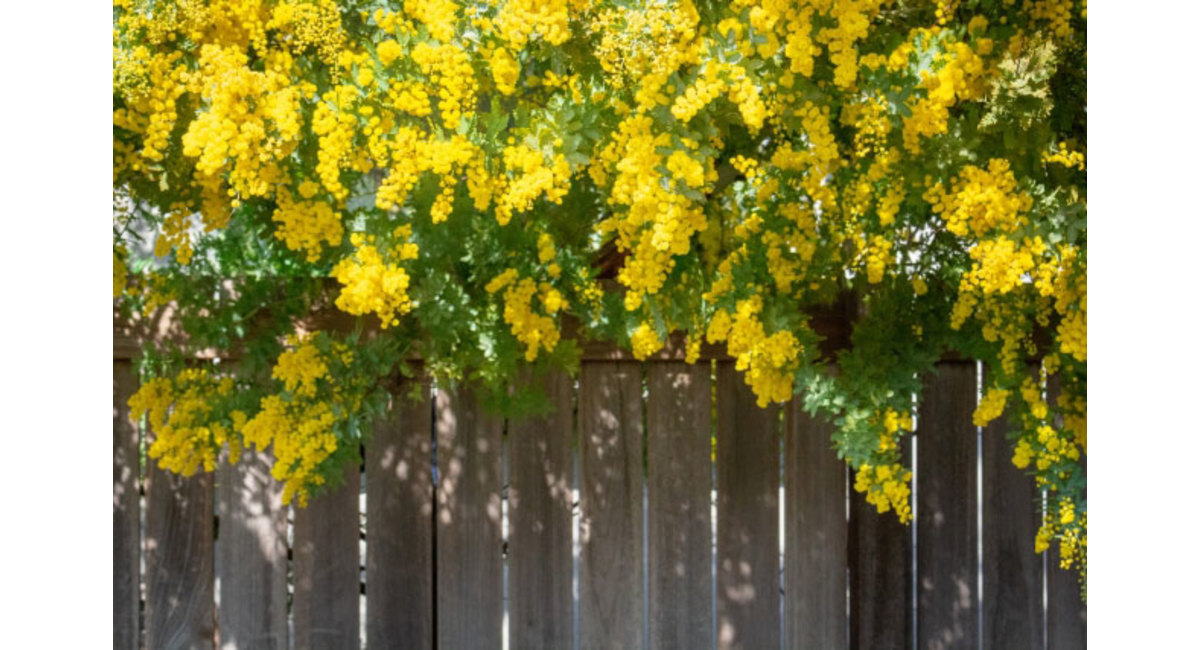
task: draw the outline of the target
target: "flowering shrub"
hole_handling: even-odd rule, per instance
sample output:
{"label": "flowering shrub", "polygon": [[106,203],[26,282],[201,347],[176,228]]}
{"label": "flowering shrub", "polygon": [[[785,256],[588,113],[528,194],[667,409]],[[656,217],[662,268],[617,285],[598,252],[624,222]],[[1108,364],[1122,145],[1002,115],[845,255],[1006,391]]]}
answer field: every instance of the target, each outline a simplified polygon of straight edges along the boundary
{"label": "flowering shrub", "polygon": [[[150,454],[173,471],[210,470],[221,448],[273,447],[275,475],[299,501],[335,475],[382,404],[384,383],[415,353],[441,381],[472,376],[500,388],[521,364],[570,366],[578,359],[577,336],[563,336],[566,323],[585,337],[616,341],[641,360],[660,352],[672,331],[684,331],[687,359],[696,361],[702,341],[724,345],[763,406],[802,394],[806,407],[837,422],[834,444],[856,473],[855,489],[879,509],[910,520],[908,477],[900,453],[920,375],[948,351],[984,361],[988,375],[974,424],[982,426],[1008,412],[1014,459],[1049,495],[1036,548],[1060,542],[1063,565],[1086,565],[1086,341],[1086,1],[1074,0],[548,1],[116,0],[113,31],[114,297],[127,315],[173,302],[188,340],[146,350],[148,381],[132,401],[158,433]],[[810,313],[848,294],[860,305],[851,343],[828,373]],[[288,339],[298,323],[328,308],[356,317],[358,325]],[[234,363],[186,369],[181,360],[198,347],[242,350]],[[1048,400],[1045,385],[1056,376],[1061,394]]]}

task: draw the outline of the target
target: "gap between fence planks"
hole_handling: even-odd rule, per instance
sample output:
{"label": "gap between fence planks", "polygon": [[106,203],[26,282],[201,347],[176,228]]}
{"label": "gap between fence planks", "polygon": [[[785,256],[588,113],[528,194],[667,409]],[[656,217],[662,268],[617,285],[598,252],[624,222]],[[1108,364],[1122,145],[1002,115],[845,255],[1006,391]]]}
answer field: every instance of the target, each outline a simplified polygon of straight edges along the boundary
{"label": "gap between fence planks", "polygon": [[643,427],[642,366],[636,362],[583,362],[579,378],[580,492],[579,636],[581,650],[637,650],[645,647],[645,593],[643,587]]}
{"label": "gap between fence planks", "polygon": [[541,416],[513,419],[508,421],[509,464],[508,535],[510,648],[570,648],[574,640],[572,594],[573,561],[572,556],[572,479],[573,407],[572,384],[565,372],[554,371],[538,381],[549,399],[551,412]]}
{"label": "gap between fence planks", "polygon": [[648,375],[649,395],[648,399],[649,589],[649,647],[653,649],[692,648],[711,648],[713,644],[713,602],[710,491],[712,484],[711,453],[711,424],[712,404],[709,365],[689,365],[679,361],[650,364]]}
{"label": "gap between fence planks", "polygon": [[717,649],[722,650],[749,650],[780,647],[779,528],[778,496],[779,492],[779,407],[758,408],[755,396],[736,371],[732,362],[717,362],[717,442],[716,446],[717,536]]}
{"label": "gap between fence planks", "polygon": [[486,414],[469,389],[461,388],[455,391],[439,390],[436,401],[437,430],[438,503],[436,543],[436,599],[438,648],[501,648],[503,572],[501,524],[502,448],[503,421]]}
{"label": "gap between fence planks", "polygon": [[359,647],[359,516],[358,501],[360,480],[358,464],[347,464],[341,485],[333,490],[310,498],[308,506],[294,509],[294,594],[293,609],[295,650],[335,650]]}
{"label": "gap between fence planks", "polygon": [[415,380],[420,398],[414,401],[408,397],[413,381],[402,385],[391,398],[387,416],[378,422],[366,446],[367,530],[366,599],[367,605],[367,641],[371,648],[432,648],[434,643],[433,614],[433,539],[432,408],[428,381]]}

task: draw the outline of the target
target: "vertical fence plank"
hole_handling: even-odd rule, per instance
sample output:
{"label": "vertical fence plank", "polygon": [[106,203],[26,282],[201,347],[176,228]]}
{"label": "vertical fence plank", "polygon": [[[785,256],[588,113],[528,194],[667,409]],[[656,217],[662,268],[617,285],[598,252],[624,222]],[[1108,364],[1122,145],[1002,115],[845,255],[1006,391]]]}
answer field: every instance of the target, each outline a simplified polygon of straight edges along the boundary
{"label": "vertical fence plank", "polygon": [[983,519],[983,642],[984,648],[1026,648],[1037,650],[1044,648],[1043,573],[1041,556],[1034,552],[1033,542],[1038,526],[1037,502],[1041,497],[1032,478],[1012,465],[1012,445],[1005,435],[1009,429],[1007,413],[984,428],[982,441],[983,469],[982,503]]}
{"label": "vertical fence plank", "polygon": [[[813,418],[803,411],[799,400],[793,400],[787,407],[785,454],[785,567],[786,647],[793,650],[845,649],[847,642],[847,556],[848,532],[846,509],[847,487],[845,462],[838,458],[832,447],[832,424]],[[897,598],[898,593],[877,594],[862,594],[865,599]],[[864,646],[885,647],[871,643]],[[904,635],[901,629],[896,636]]]}
{"label": "vertical fence plank", "polygon": [[294,646],[296,650],[359,648],[359,469],[357,463],[347,463],[342,484],[335,489],[310,498],[308,506],[294,509],[294,595],[293,608]]}
{"label": "vertical fence plank", "polygon": [[[1061,559],[1056,542],[1050,551],[1046,551],[1047,573],[1047,645],[1050,650],[1070,650],[1086,647],[1086,604],[1083,600],[1077,569],[1062,569],[1060,565]],[[1050,404],[1056,404],[1061,391],[1059,377],[1053,374],[1047,382],[1047,399]],[[1086,455],[1081,463],[1086,474]],[[1061,419],[1054,424],[1061,429],[1062,424]]]}
{"label": "vertical fence plank", "polygon": [[759,409],[753,393],[736,371],[732,362],[720,362],[717,375],[717,411],[718,415],[716,460],[717,490],[717,647],[723,650],[773,648],[780,647],[779,540],[778,498],[779,486],[779,408],[774,405]]}
{"label": "vertical fence plank", "polygon": [[936,375],[926,378],[923,401],[918,421],[920,439],[917,524],[918,617],[917,642],[920,649],[975,648],[978,643],[978,570],[976,477],[977,469],[976,430],[971,419],[976,403],[976,379],[974,363],[943,363],[938,366]]}
{"label": "vertical fence plank", "polygon": [[437,453],[439,477],[437,487],[438,508],[436,585],[438,646],[442,648],[497,648],[501,646],[503,567],[501,523],[502,449],[503,421],[486,415],[468,389],[453,392],[439,391],[436,402]]}
{"label": "vertical fence plank", "polygon": [[639,364],[611,362],[586,362],[582,365],[579,383],[579,417],[581,433],[580,520],[579,633],[581,650],[638,650],[644,647],[643,531],[643,418],[641,368]]}
{"label": "vertical fence plank", "polygon": [[[850,590],[850,649],[887,650],[907,649],[913,647],[913,530],[910,525],[900,523],[894,512],[878,513],[876,507],[868,503],[863,494],[851,491],[849,495],[850,513],[848,548]],[[913,461],[910,444],[902,443],[902,464],[911,468]],[[921,477],[928,471],[924,455],[919,454]]]}
{"label": "vertical fence plank", "polygon": [[650,363],[648,408],[649,574],[650,648],[711,648],[713,644],[713,608],[711,516],[711,381],[709,365],[689,365],[679,362]]}
{"label": "vertical fence plank", "polygon": [[212,473],[199,473],[190,477],[182,477],[159,468],[152,460],[147,473],[146,520],[146,647],[157,649],[214,648],[215,623],[213,562],[214,558],[214,489]]}
{"label": "vertical fence plank", "polygon": [[368,614],[367,642],[371,648],[433,648],[433,492],[431,432],[432,415],[429,383],[419,382],[420,398],[415,401],[407,397],[411,384],[403,386],[393,396],[387,417],[379,422],[366,449],[367,515],[367,545],[366,588]]}
{"label": "vertical fence plank", "polygon": [[128,400],[136,390],[137,380],[129,360],[114,360],[113,369],[113,639],[113,649],[127,650],[136,649],[139,644],[139,579],[140,563],[139,466],[138,431],[129,418]]}
{"label": "vertical fence plank", "polygon": [[569,648],[573,642],[572,561],[572,455],[573,405],[571,380],[564,372],[555,372],[541,381],[554,411],[544,416],[509,420],[508,432],[510,456],[509,517],[509,572],[510,648]]}
{"label": "vertical fence plank", "polygon": [[221,462],[219,481],[220,519],[217,568],[220,579],[219,637],[221,649],[286,649],[288,645],[287,628],[287,584],[286,509],[280,502],[282,490],[280,484],[272,479],[268,462],[264,454],[245,448],[237,465]]}

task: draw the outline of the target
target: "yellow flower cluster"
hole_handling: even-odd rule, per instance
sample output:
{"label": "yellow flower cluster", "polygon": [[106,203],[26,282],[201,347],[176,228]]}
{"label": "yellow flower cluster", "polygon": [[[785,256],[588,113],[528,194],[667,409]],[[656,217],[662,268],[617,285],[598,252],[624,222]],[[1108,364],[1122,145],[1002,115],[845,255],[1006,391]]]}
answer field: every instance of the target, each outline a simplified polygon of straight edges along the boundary
{"label": "yellow flower cluster", "polygon": [[[665,163],[657,148],[670,145],[669,135],[653,133],[653,120],[649,116],[633,115],[623,120],[613,140],[600,152],[600,159],[616,171],[611,183],[609,203],[627,209],[601,224],[601,232],[616,230],[618,249],[633,252],[618,274],[618,280],[629,289],[625,297],[626,308],[631,311],[640,307],[646,295],[658,293],[674,265],[673,256],[685,254],[691,249],[691,235],[706,228],[707,224],[703,210],[681,194],[669,191],[659,169]],[[674,166],[685,185],[696,181],[695,166],[677,157]],[[705,181],[713,180],[716,172],[710,169],[705,175]]]}
{"label": "yellow flower cluster", "polygon": [[593,16],[587,25],[588,33],[599,38],[594,52],[613,87],[620,89],[631,83],[651,77],[664,78],[685,62],[695,62],[699,51],[699,41],[696,37],[699,20],[698,12],[690,0],[684,0],[673,5],[666,3],[638,3],[634,5],[603,9]]}
{"label": "yellow flower cluster", "polygon": [[1049,151],[1043,154],[1042,160],[1049,164],[1059,164],[1069,169],[1073,168],[1081,171],[1085,171],[1085,156],[1083,152],[1079,151],[1073,151],[1067,142],[1060,142],[1055,150]]}
{"label": "yellow flower cluster", "polygon": [[[373,313],[380,318],[383,330],[400,322],[398,316],[409,312],[414,306],[408,294],[410,277],[405,269],[385,259],[384,255],[402,261],[415,258],[418,252],[416,244],[402,240],[394,249],[382,251],[374,245],[374,237],[367,238],[360,233],[355,233],[350,237],[356,252],[342,260],[332,269],[331,276],[338,280],[343,286],[336,301],[336,307],[348,313],[358,315]],[[403,230],[398,233],[403,236],[409,231]]]}
{"label": "yellow flower cluster", "polygon": [[295,77],[293,56],[283,51],[268,51],[262,71],[251,68],[248,54],[242,49],[209,44],[200,49],[199,93],[207,107],[190,122],[182,139],[184,156],[196,158],[196,173],[202,176],[227,178],[230,197],[271,197],[274,187],[286,178],[280,163],[288,158],[298,144],[301,126],[300,101],[303,92],[290,81]]}
{"label": "yellow flower cluster", "polygon": [[277,208],[271,219],[280,224],[274,233],[277,238],[283,240],[289,249],[306,252],[307,261],[314,262],[319,258],[322,249],[322,241],[333,247],[341,242],[343,235],[343,228],[340,215],[327,202],[320,200],[309,200],[316,194],[316,184],[307,180],[297,189],[303,199],[296,201],[287,189],[277,192]]}
{"label": "yellow flower cluster", "polygon": [[313,2],[286,2],[276,6],[266,27],[287,35],[283,40],[289,43],[294,54],[301,55],[306,48],[314,48],[321,59],[328,63],[334,62],[345,45],[345,35],[342,29],[339,6],[332,0],[317,0]]}
{"label": "yellow flower cluster", "polygon": [[122,247],[114,247],[113,256],[113,297],[115,298],[121,295],[124,291],[127,285],[128,275],[128,269],[125,260],[128,252]]}
{"label": "yellow flower cluster", "polygon": [[652,324],[648,322],[642,322],[631,336],[632,351],[636,359],[641,360],[645,360],[663,348],[664,343],[659,337],[656,330]]}
{"label": "yellow flower cluster", "polygon": [[960,237],[971,235],[981,238],[993,233],[1011,233],[1027,222],[1026,213],[1032,208],[1032,198],[1026,193],[1019,190],[1008,161],[1003,159],[990,159],[986,170],[969,164],[952,180],[948,192],[941,183],[933,185],[925,195],[925,200],[931,204],[933,211],[945,221],[947,230]]}
{"label": "yellow flower cluster", "polygon": [[157,459],[161,468],[187,476],[193,475],[201,466],[206,471],[214,471],[220,450],[228,443],[231,451],[231,462],[236,462],[241,448],[235,435],[245,421],[244,415],[232,413],[232,420],[219,416],[214,407],[220,399],[228,397],[234,389],[234,381],[231,377],[218,378],[205,369],[185,369],[173,377],[158,377],[145,382],[129,400],[131,417],[136,420],[146,415],[155,437],[146,453],[152,459]]}
{"label": "yellow flower cluster", "polygon": [[520,64],[505,48],[496,48],[489,59],[492,75],[498,91],[505,95],[512,95],[515,91],[515,86],[520,74]]}
{"label": "yellow flower cluster", "polygon": [[871,242],[866,254],[866,263],[868,283],[877,284],[881,282],[885,271],[893,244],[883,236],[877,235],[871,238]]}
{"label": "yellow flower cluster", "polygon": [[750,298],[738,302],[735,314],[731,318],[727,311],[718,309],[710,322],[706,336],[711,344],[726,340],[728,353],[736,358],[736,369],[745,372],[746,381],[757,397],[759,407],[765,407],[771,402],[783,403],[792,398],[794,374],[799,365],[799,357],[803,349],[793,333],[786,330],[778,331],[768,336],[758,315],[762,310],[762,298],[756,294]]}
{"label": "yellow flower cluster", "polygon": [[989,54],[993,45],[991,39],[981,38],[975,43],[978,53],[967,44],[960,42],[950,44],[946,52],[938,56],[938,61],[942,64],[935,74],[927,74],[921,84],[927,95],[910,104],[911,116],[903,118],[902,127],[904,146],[910,153],[919,154],[921,149],[921,139],[947,132],[949,116],[949,109],[958,102],[977,99],[983,96],[987,89],[988,74],[983,60],[978,54]]}
{"label": "yellow flower cluster", "polygon": [[541,38],[551,45],[560,45],[566,41],[570,35],[568,5],[567,0],[506,0],[496,18],[495,23],[502,38],[514,49],[520,51],[532,39]]}
{"label": "yellow flower cluster", "polygon": [[984,427],[997,418],[1003,413],[1010,391],[992,387],[982,397],[973,415],[973,424],[978,427]]}
{"label": "yellow flower cluster", "polygon": [[284,482],[282,503],[289,503],[295,497],[301,507],[308,505],[309,485],[322,485],[325,479],[316,468],[337,449],[338,440],[331,430],[335,420],[329,404],[321,401],[311,402],[303,399],[286,401],[279,395],[271,395],[263,399],[260,412],[245,425],[244,432],[245,441],[263,451],[270,444],[275,459],[271,473],[275,479]]}
{"label": "yellow flower cluster", "polygon": [[469,118],[474,112],[476,85],[470,56],[466,50],[454,44],[430,45],[424,41],[415,46],[410,55],[437,90],[438,108],[445,129],[452,131],[457,129],[461,118]]}
{"label": "yellow flower cluster", "polygon": [[862,464],[857,470],[854,488],[856,492],[865,493],[867,501],[876,507],[880,514],[894,509],[901,523],[906,523],[913,519],[909,503],[911,472],[904,469],[898,462],[886,465],[873,466],[869,464]]}
{"label": "yellow flower cluster", "polygon": [[571,173],[571,167],[561,153],[548,158],[542,150],[521,144],[507,146],[503,153],[504,166],[508,174],[501,186],[496,201],[496,219],[502,225],[507,225],[515,212],[523,212],[532,208],[535,201],[543,196],[552,204],[560,204],[568,192]]}
{"label": "yellow flower cluster", "polygon": [[288,338],[289,349],[280,355],[272,372],[272,377],[284,383],[284,392],[266,396],[261,400],[260,411],[246,423],[242,431],[245,441],[263,451],[270,444],[275,459],[271,476],[284,483],[282,502],[286,504],[296,497],[300,506],[306,506],[310,488],[324,483],[321,465],[337,450],[338,440],[332,429],[337,419],[335,412],[352,412],[358,408],[355,398],[347,398],[345,387],[334,380],[331,374],[331,365],[335,363],[345,366],[353,361],[353,354],[345,344],[330,341],[327,353],[315,344],[316,335]]}
{"label": "yellow flower cluster", "polygon": [[[520,278],[516,270],[510,268],[493,279],[486,287],[488,293],[495,293],[504,288],[504,319],[509,325],[513,334],[526,348],[525,359],[530,362],[535,361],[541,348],[548,353],[552,352],[559,342],[560,333],[552,315],[565,305],[561,294],[548,283],[537,284],[532,278]],[[531,303],[535,295],[539,296],[541,302],[548,315],[540,314],[534,311]]]}

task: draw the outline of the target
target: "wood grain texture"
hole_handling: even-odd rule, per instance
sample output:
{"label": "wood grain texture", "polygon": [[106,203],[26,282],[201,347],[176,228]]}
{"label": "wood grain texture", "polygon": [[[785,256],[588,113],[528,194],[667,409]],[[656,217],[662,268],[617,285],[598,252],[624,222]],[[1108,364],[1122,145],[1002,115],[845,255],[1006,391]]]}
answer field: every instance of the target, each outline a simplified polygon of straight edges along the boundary
{"label": "wood grain texture", "polygon": [[439,390],[435,403],[437,442],[438,481],[436,489],[438,503],[436,543],[436,597],[438,648],[501,648],[503,603],[502,507],[501,502],[503,421],[485,414],[468,388],[452,392]]}
{"label": "wood grain texture", "polygon": [[296,650],[335,650],[359,647],[359,514],[358,501],[360,480],[358,464],[349,462],[344,469],[343,483],[334,490],[310,498],[307,507],[294,509],[294,589],[293,612],[294,646]]}
{"label": "wood grain texture", "polygon": [[433,648],[433,492],[432,461],[432,409],[429,383],[419,381],[420,400],[414,401],[408,398],[410,384],[403,386],[393,395],[387,417],[379,421],[366,448],[367,516],[367,563],[366,567],[367,641],[371,648]]}
{"label": "wood grain texture", "polygon": [[[901,524],[893,512],[878,513],[875,506],[868,503],[863,494],[850,491],[850,519],[848,544],[850,613],[849,646],[856,650],[899,650],[913,647],[913,555],[912,524]],[[912,468],[911,440],[901,442],[902,464]],[[925,471],[923,462],[919,467]]]}
{"label": "wood grain texture", "polygon": [[219,513],[220,517],[217,570],[220,581],[220,606],[218,610],[219,647],[225,650],[244,650],[248,649],[285,650],[288,646],[287,619],[287,546],[286,509],[280,502],[283,487],[271,477],[268,459],[260,452],[244,449],[236,466],[224,461],[220,465],[219,486]]}
{"label": "wood grain texture", "polygon": [[983,572],[983,644],[985,648],[1027,648],[1037,650],[1044,648],[1043,567],[1042,556],[1034,552],[1033,541],[1038,528],[1040,494],[1032,477],[1012,464],[1012,445],[1006,435],[1010,428],[1006,414],[991,423],[983,430],[982,450]]}
{"label": "wood grain texture", "polygon": [[113,649],[136,650],[139,644],[140,562],[140,524],[139,501],[140,478],[138,445],[139,441],[138,429],[129,418],[128,399],[137,389],[137,378],[129,362],[114,360],[113,369],[113,640]]}
{"label": "wood grain texture", "polygon": [[643,413],[641,365],[636,363],[584,362],[581,368],[579,383],[580,466],[580,517],[579,633],[581,650],[639,650],[644,647],[645,599],[643,583]]}
{"label": "wood grain texture", "polygon": [[924,650],[940,650],[977,647],[979,635],[978,620],[978,529],[976,488],[977,466],[977,433],[972,418],[976,403],[976,373],[974,364],[960,363],[938,364],[936,374],[925,378],[923,399],[918,419],[919,469],[917,496],[917,563],[918,581],[917,646]]}
{"label": "wood grain texture", "polygon": [[716,459],[717,519],[717,647],[722,650],[744,650],[780,647],[779,526],[779,470],[780,412],[777,405],[759,409],[755,396],[731,361],[717,364],[717,385],[716,406],[718,415]]}
{"label": "wood grain texture", "polygon": [[158,468],[156,462],[151,461],[147,474],[145,554],[146,558],[146,647],[157,649],[188,649],[213,648],[215,631],[214,590],[214,489],[212,473],[199,473],[191,477],[183,477]]}
{"label": "wood grain texture", "polygon": [[712,536],[710,503],[711,475],[711,379],[709,365],[689,365],[677,362],[660,362],[649,366],[648,429],[648,506],[650,648],[711,648],[713,644]]}
{"label": "wood grain texture", "polygon": [[[847,468],[831,446],[832,425],[823,420],[813,418],[803,411],[799,399],[787,404],[784,461],[785,501],[785,595],[786,647],[795,650],[816,650],[847,647],[847,606],[848,526],[846,509],[847,487]],[[884,594],[874,594],[872,598],[881,598]]]}
{"label": "wood grain texture", "polygon": [[[1087,639],[1087,613],[1076,568],[1062,570],[1059,548],[1056,542],[1046,554],[1047,574],[1047,608],[1046,615],[1047,647],[1051,650],[1073,650],[1085,648]],[[1061,391],[1059,375],[1052,375],[1047,382],[1047,400],[1049,404],[1056,404]],[[1054,424],[1060,431],[1063,423],[1060,416]],[[1085,455],[1081,464],[1086,476],[1087,460]]]}
{"label": "wood grain texture", "polygon": [[572,493],[573,383],[564,372],[556,371],[539,380],[554,411],[541,416],[510,419],[508,425],[509,457],[509,606],[510,648],[570,648],[574,638],[573,620]]}

